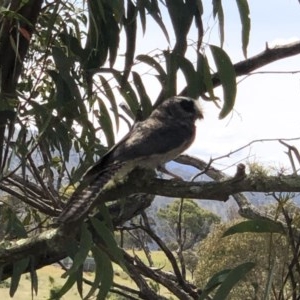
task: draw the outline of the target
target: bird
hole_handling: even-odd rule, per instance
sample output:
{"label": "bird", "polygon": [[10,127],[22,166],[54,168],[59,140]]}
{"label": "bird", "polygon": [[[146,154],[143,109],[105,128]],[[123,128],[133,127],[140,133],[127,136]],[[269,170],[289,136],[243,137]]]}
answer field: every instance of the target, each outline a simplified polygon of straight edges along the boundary
{"label": "bird", "polygon": [[147,119],[137,122],[132,128],[127,135],[116,144],[91,167],[87,170],[78,187],[72,195],[60,214],[57,220],[58,224],[67,224],[76,222],[85,218],[94,206],[96,205],[97,199],[101,193],[117,183],[125,180],[128,174],[136,168],[147,169],[155,169],[169,161],[173,160],[189,147],[194,141],[196,133],[196,128],[195,124],[198,119],[203,119],[203,112],[198,100],[189,97],[179,96],[173,96],[163,101],[155,108]]}

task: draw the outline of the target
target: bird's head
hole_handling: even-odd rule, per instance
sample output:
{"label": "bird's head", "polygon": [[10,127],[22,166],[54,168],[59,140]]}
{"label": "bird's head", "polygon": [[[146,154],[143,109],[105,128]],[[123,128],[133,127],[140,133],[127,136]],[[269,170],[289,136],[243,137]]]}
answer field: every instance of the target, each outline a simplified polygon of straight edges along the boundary
{"label": "bird's head", "polygon": [[203,112],[198,100],[188,97],[179,96],[175,96],[166,100],[157,107],[156,110],[157,112],[162,114],[165,117],[169,117],[177,119],[186,119],[190,120],[194,122],[198,119],[203,119]]}

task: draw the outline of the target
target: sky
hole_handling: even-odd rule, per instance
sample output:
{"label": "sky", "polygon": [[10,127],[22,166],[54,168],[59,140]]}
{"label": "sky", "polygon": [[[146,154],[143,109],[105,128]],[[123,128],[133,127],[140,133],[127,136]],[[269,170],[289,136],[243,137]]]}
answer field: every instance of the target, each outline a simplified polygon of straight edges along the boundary
{"label": "sky", "polygon": [[[285,74],[273,74],[253,75],[239,83],[235,107],[231,115],[221,121],[217,119],[218,112],[214,109],[208,108],[206,112],[206,120],[199,127],[196,141],[190,151],[201,157],[203,154],[209,157],[218,157],[249,143],[253,140],[300,137],[300,120],[299,116],[300,102],[300,73],[295,75]],[[262,1],[249,1],[251,22],[251,32],[248,50],[248,58],[264,50],[267,42],[270,47],[299,40],[300,36],[299,28],[300,22],[300,6],[297,0],[266,0]],[[268,166],[278,168],[290,166],[288,156],[284,153],[287,149],[277,142],[260,142],[229,158],[219,161],[221,167],[225,168],[236,162],[260,162]],[[240,35],[240,24],[235,1],[223,1],[223,3],[232,4],[224,7],[225,21],[225,43],[224,47],[234,63],[243,60]],[[300,71],[300,56],[291,57],[266,66],[256,71]],[[292,140],[290,144],[300,148],[300,143]],[[201,139],[204,143],[201,150]],[[210,128],[208,133],[205,128]]]}
{"label": "sky", "polygon": [[[201,102],[204,109],[205,120],[197,124],[197,138],[187,153],[206,160],[225,155],[255,140],[286,138],[287,139],[300,137],[300,73],[295,74],[259,74],[250,76],[246,79],[238,78],[238,86],[236,102],[233,112],[223,120],[218,119],[219,112],[215,106],[202,100]],[[248,58],[263,51],[267,43],[270,48],[275,46],[300,40],[300,3],[296,0],[275,0],[253,1],[249,0],[251,27],[250,39],[248,49]],[[242,162],[246,164],[254,162],[262,164],[273,169],[290,168],[288,157],[284,152],[288,150],[276,141],[254,143],[249,147],[235,154],[216,161],[214,166],[232,175],[235,171],[235,164]],[[236,1],[232,0],[222,1],[224,9],[225,21],[225,38],[224,49],[229,55],[233,63],[244,60],[241,43],[241,26]],[[140,39],[137,48],[137,53],[147,53],[151,49],[163,49],[166,43],[162,33],[155,24],[148,24],[148,30],[145,36]],[[211,0],[203,0],[204,11],[203,24],[208,29],[204,37],[204,42],[219,45],[218,25],[212,17]],[[300,55],[282,60],[268,65],[256,71],[300,71]],[[300,150],[300,140],[286,141]],[[216,88],[214,93],[222,99],[222,92],[221,88]],[[196,41],[196,31],[192,30],[189,37]],[[171,34],[171,44],[175,39]],[[169,22],[165,17],[163,13],[164,22]]]}

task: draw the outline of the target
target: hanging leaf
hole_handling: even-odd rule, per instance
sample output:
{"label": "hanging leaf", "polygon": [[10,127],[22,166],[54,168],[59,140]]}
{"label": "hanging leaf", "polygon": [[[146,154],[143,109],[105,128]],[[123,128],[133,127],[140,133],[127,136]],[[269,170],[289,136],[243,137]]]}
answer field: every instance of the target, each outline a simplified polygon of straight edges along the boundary
{"label": "hanging leaf", "polygon": [[139,55],[135,58],[138,60],[147,64],[153,68],[157,71],[159,75],[158,78],[162,86],[165,84],[167,75],[163,68],[162,68],[161,64],[158,63],[153,57],[146,55]]}
{"label": "hanging leaf", "polygon": [[251,28],[250,11],[249,7],[248,2],[247,0],[236,0],[240,16],[242,27],[242,47],[245,58],[247,58],[247,49],[249,41],[250,30]]}
{"label": "hanging leaf", "polygon": [[97,233],[102,239],[107,247],[108,250],[110,254],[114,259],[117,262],[123,267],[124,267],[123,259],[123,254],[116,241],[112,232],[108,228],[105,223],[105,222],[99,220],[95,218],[91,218],[91,222]]}
{"label": "hanging leaf", "polygon": [[234,68],[232,63],[229,57],[225,51],[218,47],[214,45],[210,45],[210,47],[218,72],[218,76],[222,85],[223,90],[224,102],[223,106],[219,115],[220,120],[221,119],[227,116],[234,106],[236,94],[237,87],[236,86],[236,76]]}
{"label": "hanging leaf", "polygon": [[224,280],[218,289],[214,297],[213,296],[213,300],[224,300],[229,294],[232,289],[238,282],[244,278],[246,274],[254,268],[255,264],[255,263],[250,262],[246,262],[236,267],[229,272]]}
{"label": "hanging leaf", "polygon": [[200,86],[198,78],[197,73],[194,68],[192,63],[187,59],[181,55],[177,55],[177,60],[178,66],[182,71],[186,80],[187,84],[187,96],[194,98],[195,98],[199,97],[200,93]]}
{"label": "hanging leaf", "polygon": [[[36,296],[38,293],[38,278],[37,273],[35,267],[34,261],[34,257],[32,255],[30,258],[30,271],[31,285],[32,297],[34,293]],[[1,276],[0,279],[1,281]]]}
{"label": "hanging leaf", "polygon": [[81,232],[79,245],[79,249],[75,255],[73,261],[71,268],[66,271],[62,276],[62,278],[65,278],[71,274],[77,272],[79,268],[83,265],[87,257],[92,245],[92,238],[91,234],[87,228],[87,227],[86,223],[83,223],[81,227]]}
{"label": "hanging leaf", "polygon": [[63,43],[68,47],[71,54],[76,56],[81,62],[84,62],[86,58],[85,53],[82,47],[79,39],[71,34],[66,32],[62,32],[64,33],[60,33],[59,36]]}
{"label": "hanging leaf", "polygon": [[136,15],[137,11],[135,6],[131,1],[127,1],[127,18],[124,17],[124,23],[126,38],[126,42],[125,63],[123,76],[124,78],[123,80],[126,82],[130,73],[131,69],[133,65],[134,57],[136,46],[136,40],[137,28]]}
{"label": "hanging leaf", "polygon": [[107,143],[109,148],[113,146],[115,143],[115,139],[114,134],[112,121],[106,106],[102,99],[99,97],[97,97],[98,103],[99,103],[100,113],[98,117],[99,117],[99,122],[106,138]]}
{"label": "hanging leaf", "polygon": [[[115,17],[113,14],[109,13],[107,17],[108,21],[106,25],[105,38],[108,42],[109,56],[110,67],[112,68],[114,66],[117,56],[120,38],[119,33],[120,35],[120,29]],[[112,2],[116,2],[114,1],[109,1]]]}
{"label": "hanging leaf", "polygon": [[283,227],[280,223],[270,220],[246,220],[248,221],[241,222],[237,224],[232,226],[227,230],[224,232],[223,237],[231,235],[238,233],[252,232],[261,233],[278,233],[285,234],[285,231]]}
{"label": "hanging leaf", "polygon": [[218,19],[219,27],[220,39],[220,43],[221,47],[223,47],[224,41],[224,35],[225,37],[224,30],[224,14],[221,0],[214,0],[212,1],[213,7],[213,13],[214,19],[217,15]]}
{"label": "hanging leaf", "polygon": [[6,228],[6,234],[9,234],[18,238],[25,238],[27,237],[27,233],[23,223],[19,220],[17,216],[13,210],[9,209],[8,212],[8,222]]}
{"label": "hanging leaf", "polygon": [[213,290],[214,290],[225,280],[229,273],[230,273],[231,269],[225,269],[213,275],[208,282],[205,287],[202,291],[201,295],[198,300],[205,300]]}
{"label": "hanging leaf", "polygon": [[115,72],[112,72],[120,87],[119,86],[119,91],[125,100],[129,107],[133,115],[135,115],[139,108],[139,104],[137,96],[135,92],[127,80],[124,84],[124,79],[121,73],[117,71],[113,71]]}
{"label": "hanging leaf", "polygon": [[21,260],[17,261],[13,264],[13,273],[12,273],[10,289],[9,294],[12,298],[17,290],[20,280],[22,274],[24,273],[28,266],[30,261],[29,257],[28,257]]}
{"label": "hanging leaf", "polygon": [[103,65],[106,60],[108,52],[108,40],[104,38],[105,30],[107,29],[105,24],[106,20],[105,15],[105,9],[102,1],[88,1],[89,22],[89,26],[86,43],[84,51],[86,56],[85,66],[84,66],[87,70],[91,69],[98,68]]}
{"label": "hanging leaf", "polygon": [[139,13],[142,29],[143,34],[145,34],[146,28],[146,17],[145,8],[143,4],[143,0],[137,0],[137,4],[136,5]]}
{"label": "hanging leaf", "polygon": [[150,98],[147,93],[141,78],[139,74],[135,72],[132,72],[133,77],[133,81],[139,95],[144,119],[148,117],[151,114],[152,110],[152,104]]}
{"label": "hanging leaf", "polygon": [[208,62],[207,57],[203,55],[200,53],[198,53],[197,62],[197,73],[199,88],[200,95],[204,93],[204,91],[207,91],[209,95],[211,100],[213,100],[217,99],[214,94],[214,88]]}
{"label": "hanging leaf", "polygon": [[160,27],[164,34],[168,42],[169,43],[170,43],[169,34],[168,36],[168,31],[165,26],[163,22],[157,1],[158,0],[143,0],[143,4],[142,4],[146,9],[149,14],[155,21]]}
{"label": "hanging leaf", "polygon": [[76,279],[77,286],[77,290],[81,298],[83,298],[83,265],[80,265],[76,273],[77,275],[77,281]]}
{"label": "hanging leaf", "polygon": [[[100,287],[99,292],[97,296],[97,300],[105,300],[108,293],[113,284],[113,279],[114,275],[112,263],[108,255],[103,251],[96,247],[93,247],[92,252],[93,250],[93,255],[95,260],[96,266],[96,272],[99,273],[99,278],[97,278],[97,281],[100,281]],[[86,299],[88,299],[87,296]]]}
{"label": "hanging leaf", "polygon": [[109,83],[104,77],[100,75],[100,78],[103,89],[102,90],[104,94],[110,103],[115,120],[116,125],[116,129],[118,132],[119,128],[119,119],[118,106],[114,95],[112,91],[112,88]]}
{"label": "hanging leaf", "polygon": [[55,125],[55,130],[57,141],[59,144],[61,148],[62,154],[63,152],[63,157],[65,161],[69,161],[70,149],[71,151],[72,146],[72,142],[70,136],[69,138],[69,133],[68,129],[64,123],[58,121],[54,123]]}
{"label": "hanging leaf", "polygon": [[77,280],[77,274],[76,272],[69,275],[65,283],[59,291],[55,292],[55,295],[56,299],[59,299],[71,289],[76,282]]}

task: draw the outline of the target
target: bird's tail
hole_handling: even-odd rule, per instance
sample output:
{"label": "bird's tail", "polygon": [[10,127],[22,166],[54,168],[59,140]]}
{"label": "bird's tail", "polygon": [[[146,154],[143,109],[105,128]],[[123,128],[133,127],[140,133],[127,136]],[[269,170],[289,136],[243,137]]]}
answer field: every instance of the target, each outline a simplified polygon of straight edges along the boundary
{"label": "bird's tail", "polygon": [[57,219],[57,223],[60,224],[64,223],[64,224],[76,222],[85,218],[96,203],[97,199],[102,192],[106,185],[112,180],[113,180],[116,174],[122,167],[124,163],[116,163],[108,166],[97,174],[90,180],[88,184],[86,183],[84,178],[69,200],[67,204]]}

